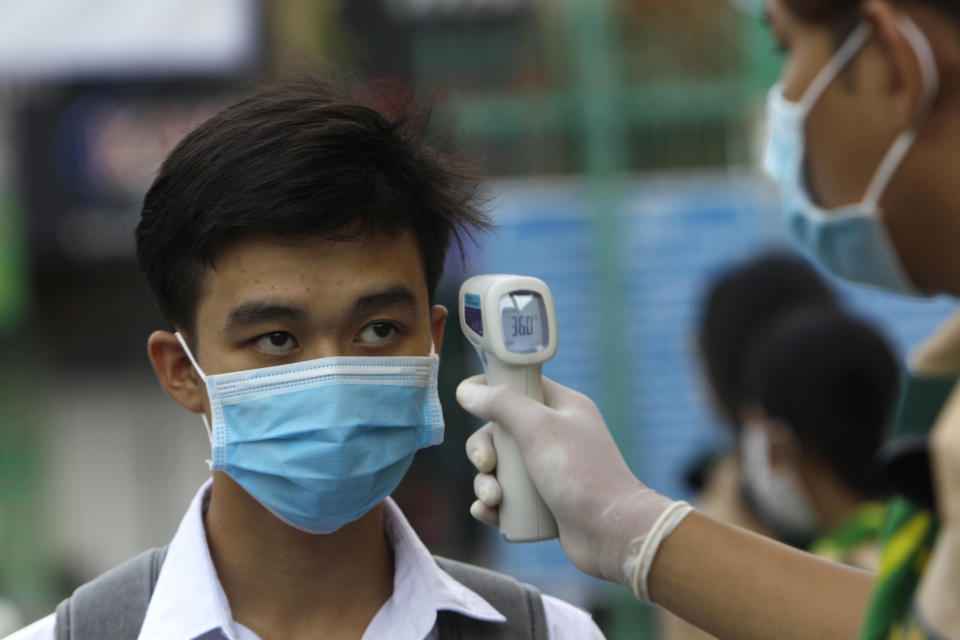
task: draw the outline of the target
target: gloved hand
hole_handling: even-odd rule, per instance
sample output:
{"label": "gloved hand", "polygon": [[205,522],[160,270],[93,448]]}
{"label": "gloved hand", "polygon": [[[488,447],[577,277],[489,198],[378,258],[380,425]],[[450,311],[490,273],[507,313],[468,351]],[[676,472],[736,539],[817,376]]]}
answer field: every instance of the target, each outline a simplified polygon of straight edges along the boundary
{"label": "gloved hand", "polygon": [[[480,418],[498,422],[512,434],[520,446],[528,472],[558,524],[560,544],[576,567],[591,575],[627,586],[639,597],[647,598],[646,577],[659,544],[691,509],[686,503],[673,501],[644,486],[631,472],[616,445],[596,405],[583,395],[543,377],[544,405],[506,386],[486,387],[484,376],[476,376],[461,383],[457,390],[457,399],[464,409]],[[470,509],[475,518],[493,526],[498,524],[496,508],[500,501],[501,489],[492,473],[497,465],[492,436],[492,424],[488,423],[467,440],[467,455],[480,472],[476,477],[474,487],[478,499]]]}

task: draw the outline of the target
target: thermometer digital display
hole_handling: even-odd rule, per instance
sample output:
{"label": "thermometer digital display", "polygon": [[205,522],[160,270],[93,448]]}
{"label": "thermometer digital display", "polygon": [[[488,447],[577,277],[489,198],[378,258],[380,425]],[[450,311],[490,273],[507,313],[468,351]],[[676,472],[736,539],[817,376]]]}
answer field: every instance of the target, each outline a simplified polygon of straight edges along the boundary
{"label": "thermometer digital display", "polygon": [[516,291],[501,297],[500,304],[501,321],[505,348],[511,352],[524,354],[542,352],[549,345],[549,329],[546,324],[546,312],[541,294],[528,291]]}

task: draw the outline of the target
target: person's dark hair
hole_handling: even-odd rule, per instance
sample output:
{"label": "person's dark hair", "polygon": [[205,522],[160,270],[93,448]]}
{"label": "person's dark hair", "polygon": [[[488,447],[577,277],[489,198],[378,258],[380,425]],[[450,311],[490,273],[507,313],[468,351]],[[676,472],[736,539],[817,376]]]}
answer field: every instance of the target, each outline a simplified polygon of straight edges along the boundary
{"label": "person's dark hair", "polygon": [[889,425],[898,392],[900,372],[898,362],[886,338],[870,325],[839,310],[809,308],[797,310],[782,317],[757,340],[746,359],[744,374],[745,401],[757,404],[769,416],[779,420],[796,435],[802,448],[816,453],[847,485],[866,498],[883,494],[883,485],[875,461],[875,456]]}
{"label": "person's dark hair", "polygon": [[[829,25],[832,29],[836,40],[838,44],[849,34],[859,21],[859,12],[864,0],[783,0],[784,4],[798,17],[808,22]],[[960,19],[960,2],[956,0],[908,0],[932,6],[941,10],[947,15]],[[902,2],[907,0],[894,0]]]}
{"label": "person's dark hair", "polygon": [[697,341],[706,377],[722,417],[733,427],[737,427],[742,406],[741,379],[744,353],[749,349],[750,342],[781,314],[799,306],[836,306],[834,294],[820,275],[803,259],[784,251],[770,251],[729,267],[708,286],[699,321]]}
{"label": "person's dark hair", "polygon": [[829,23],[841,16],[846,17],[859,10],[863,0],[783,0],[784,4],[798,17],[808,22],[823,23]]}
{"label": "person's dark hair", "polygon": [[256,231],[291,236],[313,235],[345,240],[379,232],[391,234],[410,229],[417,239],[431,298],[441,276],[451,238],[462,248],[464,240],[492,225],[483,208],[478,179],[462,169],[436,143],[422,135],[426,120],[408,112],[389,116],[344,97],[330,85],[309,79],[291,83],[264,88],[218,113],[186,136],[168,156],[146,195],[136,233],[138,261],[166,319],[181,331],[191,332],[204,269],[212,263],[213,253],[222,242]]}

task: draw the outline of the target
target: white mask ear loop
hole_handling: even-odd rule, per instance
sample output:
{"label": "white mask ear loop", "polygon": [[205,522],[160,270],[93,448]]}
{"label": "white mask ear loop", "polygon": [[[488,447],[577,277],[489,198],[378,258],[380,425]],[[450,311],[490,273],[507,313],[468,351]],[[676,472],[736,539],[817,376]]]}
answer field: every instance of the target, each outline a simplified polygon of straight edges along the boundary
{"label": "white mask ear loop", "polygon": [[[211,446],[211,451],[213,450],[214,442],[213,430],[207,419],[206,414],[201,414],[201,418],[203,422],[205,431],[208,436],[209,441]],[[213,465],[212,459],[206,459],[205,462],[212,471]]]}
{"label": "white mask ear loop", "polygon": [[803,95],[798,103],[804,114],[808,113],[826,89],[859,51],[864,45],[872,32],[872,26],[868,23],[861,23],[850,35],[840,48],[814,79]]}
{"label": "white mask ear loop", "polygon": [[884,157],[865,193],[863,201],[875,207],[895,172],[915,141],[921,125],[928,116],[939,89],[939,77],[936,61],[928,41],[924,34],[907,15],[901,14],[898,18],[899,25],[904,36],[913,49],[918,61],[923,81],[923,97],[910,126],[897,137]]}
{"label": "white mask ear loop", "polygon": [[[180,332],[176,332],[175,336],[180,343],[184,351],[192,365],[206,385],[207,377],[199,366]],[[201,416],[212,450],[214,443],[214,437],[212,428],[204,412]],[[204,460],[212,470],[213,464],[211,459]]]}
{"label": "white mask ear loop", "polygon": [[185,340],[180,332],[176,332],[175,336],[179,342],[192,365],[203,381],[206,383],[207,377],[199,366]]}

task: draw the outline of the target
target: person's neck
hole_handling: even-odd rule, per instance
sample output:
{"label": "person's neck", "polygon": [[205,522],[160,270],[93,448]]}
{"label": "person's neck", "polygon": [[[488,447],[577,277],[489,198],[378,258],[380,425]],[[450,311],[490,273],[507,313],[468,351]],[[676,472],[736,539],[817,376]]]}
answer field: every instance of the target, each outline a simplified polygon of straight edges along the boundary
{"label": "person's neck", "polygon": [[827,471],[822,469],[819,473],[809,474],[804,474],[803,482],[819,526],[824,532],[828,532],[843,524],[854,515],[859,507],[864,504],[865,499]]}
{"label": "person's neck", "polygon": [[276,518],[225,473],[215,472],[209,505],[204,518],[208,544],[217,573],[231,608],[233,619],[254,631],[262,640],[309,638],[358,638],[380,608],[391,597],[393,586],[393,555],[383,527],[382,510],[379,506],[361,518],[328,535],[312,535],[291,527]]}
{"label": "person's neck", "polygon": [[[911,274],[915,279],[939,292],[960,296],[960,254],[957,250],[957,244],[960,239],[960,182],[957,178],[957,168],[960,164],[960,121],[951,116],[932,119],[921,131],[917,142],[894,177],[894,181],[911,187],[892,189],[888,194],[890,208],[901,212],[892,223],[897,229],[891,228],[893,235],[898,238],[898,249],[912,267]],[[885,197],[883,207],[888,204]]]}

